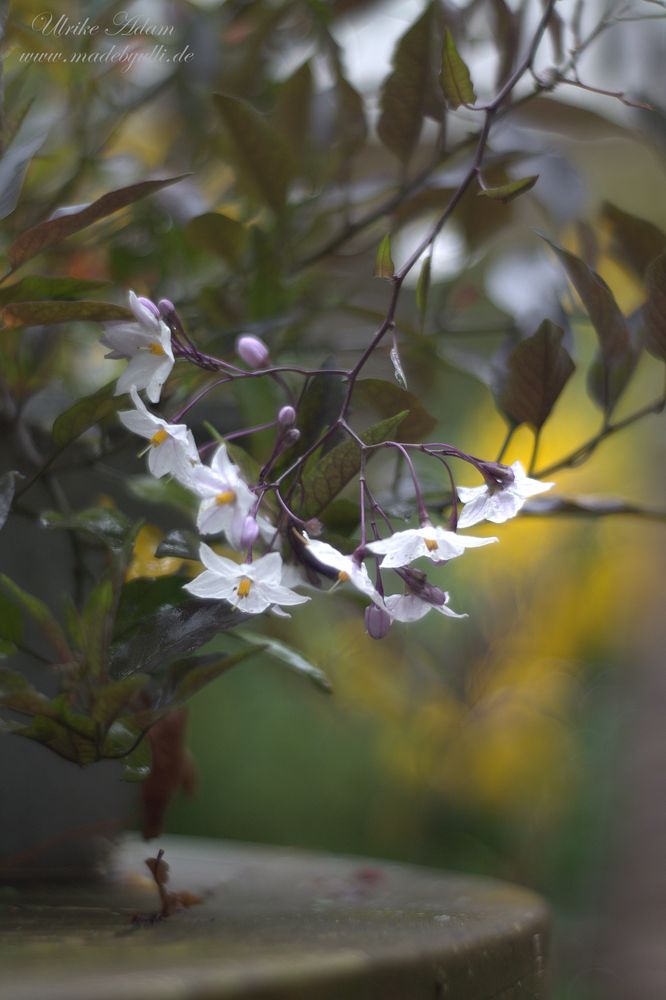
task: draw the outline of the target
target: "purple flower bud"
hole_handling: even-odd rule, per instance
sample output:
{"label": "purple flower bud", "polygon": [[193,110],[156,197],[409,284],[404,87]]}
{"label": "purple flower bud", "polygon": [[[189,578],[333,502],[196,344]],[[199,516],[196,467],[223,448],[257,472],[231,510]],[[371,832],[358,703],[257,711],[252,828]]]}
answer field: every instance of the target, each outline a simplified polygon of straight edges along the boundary
{"label": "purple flower bud", "polygon": [[285,428],[289,428],[293,426],[296,420],[296,412],[293,406],[289,405],[285,405],[278,411],[278,422],[281,427]]}
{"label": "purple flower bud", "polygon": [[162,316],[166,318],[176,312],[175,306],[171,300],[164,298],[159,301],[158,306],[159,311]]}
{"label": "purple flower bud", "polygon": [[391,618],[387,611],[371,603],[366,609],[365,614],[365,624],[367,633],[371,638],[379,640],[386,636],[391,626]]}
{"label": "purple flower bud", "polygon": [[239,356],[249,367],[254,368],[264,367],[269,359],[269,351],[267,346],[263,341],[256,337],[251,335],[245,335],[238,338],[236,342],[236,351]]}
{"label": "purple flower bud", "polygon": [[505,488],[512,485],[515,479],[514,473],[512,469],[500,463],[492,462],[482,462],[479,467],[488,487],[491,491]]}
{"label": "purple flower bud", "polygon": [[156,318],[160,318],[160,312],[156,304],[151,300],[147,298],[142,296],[137,296],[137,302],[141,304],[145,308],[153,314]]}
{"label": "purple flower bud", "polygon": [[245,519],[241,532],[240,539],[241,545],[244,547],[249,547],[253,545],[259,534],[259,527],[256,520],[253,516],[249,515]]}
{"label": "purple flower bud", "polygon": [[283,441],[286,445],[290,445],[295,443],[299,440],[301,435],[299,430],[296,428],[291,428],[285,433]]}

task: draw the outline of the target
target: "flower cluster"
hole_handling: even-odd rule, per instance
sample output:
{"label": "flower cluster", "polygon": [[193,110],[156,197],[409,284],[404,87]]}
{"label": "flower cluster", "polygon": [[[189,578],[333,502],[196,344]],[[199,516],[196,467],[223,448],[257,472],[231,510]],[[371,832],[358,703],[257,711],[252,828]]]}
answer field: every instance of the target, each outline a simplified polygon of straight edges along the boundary
{"label": "flower cluster", "polygon": [[[326,581],[332,581],[331,589],[348,585],[366,598],[365,621],[369,636],[382,639],[393,622],[417,621],[433,610],[448,617],[467,617],[449,608],[449,595],[431,582],[425,571],[412,565],[421,559],[440,566],[472,549],[495,543],[497,538],[461,534],[459,530],[485,521],[501,523],[516,515],[528,498],[553,486],[528,477],[518,461],[510,467],[473,458],[448,445],[413,445],[430,456],[459,458],[469,462],[484,476],[484,486],[453,488],[451,499],[452,516],[448,527],[432,524],[412,462],[403,442],[384,442],[404,453],[413,477],[419,526],[394,531],[391,520],[361,479],[360,542],[351,553],[344,553],[318,537],[322,525],[315,519],[305,522],[289,506],[290,484],[314,449],[310,448],[276,478],[271,475],[276,463],[298,440],[297,411],[292,401],[281,407],[270,427],[275,429],[275,447],[253,483],[246,479],[233,459],[225,442],[209,442],[199,449],[189,428],[177,418],[171,423],[148,410],[138,392],[144,390],[150,403],[159,403],[162,388],[178,356],[207,370],[223,372],[221,383],[248,376],[248,369],[200,353],[185,332],[172,303],[164,299],[157,305],[130,292],[129,302],[134,322],[108,324],[102,339],[112,352],[107,357],[128,359],[129,364],[118,380],[116,394],[128,393],[135,407],[118,414],[125,427],[147,440],[147,464],[155,477],[172,476],[200,500],[196,523],[200,535],[223,540],[243,561],[226,558],[202,541],[198,553],[205,570],[184,587],[194,596],[208,600],[222,600],[248,614],[271,613],[289,615],[283,609],[311,599],[297,590],[308,586],[321,589]],[[237,357],[255,374],[273,376],[282,383],[264,342],[248,334],[236,342]],[[337,423],[365,447],[341,416]],[[369,511],[373,538],[366,537],[366,516]],[[200,398],[200,394],[181,411],[180,417]],[[209,462],[200,458],[213,448]],[[388,527],[382,536],[377,523]],[[458,517],[458,499],[464,506]],[[392,581],[398,592],[389,593]],[[251,433],[253,428],[234,433]]]}

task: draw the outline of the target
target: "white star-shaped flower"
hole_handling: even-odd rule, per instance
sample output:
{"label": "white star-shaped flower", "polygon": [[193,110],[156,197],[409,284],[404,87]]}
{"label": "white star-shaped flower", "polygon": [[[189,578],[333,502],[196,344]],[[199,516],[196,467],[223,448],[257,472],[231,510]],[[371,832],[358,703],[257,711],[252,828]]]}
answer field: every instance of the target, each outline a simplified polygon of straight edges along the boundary
{"label": "white star-shaped flower", "polygon": [[153,312],[134,292],[129,291],[129,304],[136,321],[107,324],[101,342],[112,350],[105,356],[112,359],[129,358],[129,364],[118,380],[114,395],[120,395],[129,392],[134,385],[138,390],[145,389],[148,398],[153,404],[159,401],[162,387],[174,365],[170,331],[157,312]]}
{"label": "white star-shaped flower", "polygon": [[448,593],[445,597],[444,603],[440,604],[431,603],[423,600],[414,594],[405,594],[403,595],[391,595],[384,598],[385,607],[392,620],[403,622],[410,622],[419,620],[432,610],[436,611],[446,616],[457,618],[467,618],[467,614],[458,614],[448,607]]}
{"label": "white star-shaped flower", "polygon": [[356,562],[353,558],[340,552],[329,544],[318,540],[310,539],[306,533],[302,532],[301,537],[309,553],[313,559],[326,567],[337,571],[339,582],[349,582],[360,591],[370,598],[376,604],[383,606],[382,599],[369,577],[366,567],[361,563]]}
{"label": "white star-shaped flower", "polygon": [[212,535],[224,532],[231,545],[237,549],[241,547],[241,536],[245,519],[254,505],[256,498],[239,473],[238,468],[229,457],[225,445],[221,444],[216,450],[209,466],[201,464],[194,467],[187,485],[201,500],[197,518],[197,527],[202,534]]}
{"label": "white star-shaped flower", "polygon": [[173,425],[149,412],[138,393],[134,386],[129,390],[136,409],[131,411],[122,411],[118,415],[123,424],[131,431],[149,440],[148,458],[148,467],[151,473],[158,478],[170,474],[185,484],[189,482],[193,469],[199,462],[199,456],[191,431],[183,424]]}
{"label": "white star-shaped flower", "polygon": [[381,568],[397,568],[405,566],[422,556],[436,562],[446,561],[461,555],[466,549],[483,546],[498,541],[496,537],[483,538],[472,536],[464,536],[431,524],[427,524],[418,529],[410,529],[395,533],[389,538],[369,543],[366,547],[374,554],[383,555]]}
{"label": "white star-shaped flower", "polygon": [[528,477],[521,463],[517,461],[510,466],[514,474],[514,482],[504,487],[491,488],[486,484],[475,488],[458,487],[458,496],[465,505],[458,519],[458,527],[463,528],[472,526],[484,520],[496,523],[503,523],[516,515],[529,497],[545,492],[552,488],[555,483],[544,483]]}
{"label": "white star-shaped flower", "polygon": [[196,597],[225,600],[242,611],[251,614],[258,614],[269,608],[302,604],[310,599],[306,596],[298,594],[282,584],[282,559],[278,552],[269,553],[250,563],[239,564],[217,554],[207,544],[201,543],[199,556],[206,570],[184,587]]}

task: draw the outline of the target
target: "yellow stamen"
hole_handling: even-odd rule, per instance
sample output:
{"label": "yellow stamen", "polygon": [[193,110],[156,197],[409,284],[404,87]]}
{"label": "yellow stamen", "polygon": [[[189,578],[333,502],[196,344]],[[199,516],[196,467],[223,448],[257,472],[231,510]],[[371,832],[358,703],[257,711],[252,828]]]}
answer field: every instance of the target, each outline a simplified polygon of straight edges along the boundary
{"label": "yellow stamen", "polygon": [[223,505],[233,503],[236,499],[236,492],[230,489],[228,489],[223,491],[216,495],[215,500],[216,504]]}
{"label": "yellow stamen", "polygon": [[240,581],[237,590],[238,596],[241,598],[247,597],[249,593],[251,588],[252,582],[249,578],[244,576]]}
{"label": "yellow stamen", "polygon": [[160,446],[162,444],[168,439],[169,435],[162,427],[150,438],[149,444],[154,447]]}
{"label": "yellow stamen", "polygon": [[439,547],[438,543],[436,539],[426,537],[424,540],[426,547],[430,552],[435,551]]}
{"label": "yellow stamen", "polygon": [[338,581],[343,582],[347,582],[350,580],[350,576],[346,571],[342,570],[338,573]]}
{"label": "yellow stamen", "polygon": [[161,344],[154,342],[149,345],[149,349],[151,353],[157,356],[161,356],[165,355],[165,351]]}

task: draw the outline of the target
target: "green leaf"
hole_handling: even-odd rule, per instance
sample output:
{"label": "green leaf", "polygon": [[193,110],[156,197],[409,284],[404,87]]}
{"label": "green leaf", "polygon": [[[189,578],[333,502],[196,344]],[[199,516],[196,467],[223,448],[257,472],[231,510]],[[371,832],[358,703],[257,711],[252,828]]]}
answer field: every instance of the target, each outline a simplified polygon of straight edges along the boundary
{"label": "green leaf", "polygon": [[186,581],[182,576],[174,575],[149,579],[139,579],[131,580],[123,586],[120,595],[114,630],[114,641],[124,637],[162,609],[181,605],[192,598],[182,587]]}
{"label": "green leaf", "polygon": [[124,710],[137,693],[147,686],[150,679],[146,674],[137,674],[117,681],[112,681],[95,688],[90,713],[91,719],[106,729],[110,728],[112,724]]}
{"label": "green leaf", "polygon": [[10,511],[14,496],[17,476],[22,478],[20,473],[16,471],[8,471],[0,476],[0,529],[4,526]]}
{"label": "green leaf", "polygon": [[15,601],[0,587],[0,639],[14,645],[21,642],[23,634],[23,624],[19,604]]}
{"label": "green leaf", "polygon": [[0,313],[0,319],[5,329],[15,329],[39,325],[51,325],[74,322],[99,322],[129,319],[133,316],[127,308],[110,303],[91,301],[72,301],[52,300],[54,301],[16,302],[4,306]]}
{"label": "green leaf", "polygon": [[71,714],[66,721],[56,717],[41,715],[34,716],[28,726],[13,727],[13,731],[17,734],[34,740],[46,746],[60,756],[81,766],[93,763],[99,759],[99,753],[93,735],[82,735],[72,723],[77,722],[81,728],[89,721],[84,717]]}
{"label": "green leaf", "polygon": [[121,678],[133,675],[138,672],[151,673],[164,669],[171,662],[189,656],[218,634],[242,624],[248,617],[223,601],[204,602],[190,599],[178,607],[162,607],[155,614],[144,620],[128,639],[122,639],[113,645],[111,653],[111,677]]}
{"label": "green leaf", "polygon": [[279,85],[275,110],[275,120],[278,130],[287,140],[292,150],[297,156],[297,167],[303,163],[307,157],[314,91],[312,72],[309,60],[305,61],[285,80]]}
{"label": "green leaf", "polygon": [[377,128],[379,137],[384,145],[404,164],[408,162],[417,145],[421,131],[427,103],[432,61],[433,29],[433,6],[429,3],[424,12],[399,40],[393,55],[391,72],[384,82],[381,97],[381,113]]}
{"label": "green leaf", "polygon": [[264,635],[243,629],[234,634],[245,642],[258,646],[258,650],[263,650],[284,664],[290,669],[305,677],[326,693],[332,693],[332,687],[324,672],[312,664],[299,653],[289,646],[282,642]]}
{"label": "green leaf", "polygon": [[[302,478],[302,490],[296,492],[300,500],[299,515],[305,519],[317,516],[342,490],[359,472],[361,463],[359,445],[352,439],[346,439],[318,460],[315,456],[306,463]],[[375,425],[359,435],[366,444],[376,444],[391,438],[408,415],[408,411],[402,411]]]}
{"label": "green leaf", "polygon": [[526,423],[539,430],[547,420],[555,403],[575,369],[574,363],[563,344],[564,331],[546,318],[534,334],[518,343],[494,370],[492,388],[497,404],[514,426]]}
{"label": "green leaf", "polygon": [[452,35],[448,27],[444,33],[444,40],[440,80],[443,91],[449,105],[453,110],[463,105],[473,104],[476,98],[468,67],[458,52]]}
{"label": "green leaf", "polygon": [[12,284],[0,288],[0,305],[17,302],[35,302],[46,299],[51,301],[56,300],[76,299],[81,295],[87,295],[102,288],[108,288],[110,282],[103,280],[91,280],[67,277],[28,276]]}
{"label": "green leaf", "polygon": [[97,678],[105,668],[107,651],[111,636],[114,593],[111,581],[107,579],[97,584],[91,591],[79,619],[79,635],[87,673]]}
{"label": "green leaf", "polygon": [[546,237],[542,237],[554,251],[562,263],[583,304],[597,335],[600,349],[598,359],[593,369],[589,386],[592,396],[608,416],[612,411],[626,385],[635,365],[637,355],[632,343],[627,323],[611,291],[603,279],[578,257],[559,246]]}
{"label": "green leaf", "polygon": [[22,674],[5,668],[0,668],[0,705],[18,713],[30,716],[43,713],[48,710],[49,703],[47,698],[30,684]]}
{"label": "green leaf", "polygon": [[614,257],[630,268],[637,277],[642,280],[649,264],[666,250],[666,233],[651,222],[626,212],[609,202],[605,202],[602,207],[601,216],[611,226],[611,252]]}
{"label": "green leaf", "polygon": [[221,657],[219,653],[200,656],[178,661],[170,667],[164,681],[161,685],[158,678],[160,707],[177,705],[186,701],[202,688],[235,666],[257,654],[260,649],[250,648]]}
{"label": "green leaf", "polygon": [[217,94],[212,97],[233,141],[233,152],[239,168],[242,182],[249,181],[257,194],[278,214],[284,209],[289,183],[294,170],[289,149],[284,140],[250,104],[237,98],[222,94]]}
{"label": "green leaf", "polygon": [[140,526],[140,522],[133,522],[120,511],[114,508],[95,507],[65,515],[54,511],[46,511],[40,516],[40,521],[43,526],[50,529],[65,529],[78,531],[89,536],[116,553],[127,552]]}
{"label": "green leaf", "polygon": [[0,638],[0,658],[4,658],[12,655],[16,653],[17,649],[15,644],[7,640]]}
{"label": "green leaf", "polygon": [[248,230],[243,224],[219,212],[208,212],[190,219],[187,223],[184,230],[186,238],[194,247],[199,248],[211,254],[227,260],[234,265],[238,266],[248,245]]}
{"label": "green leaf", "polygon": [[534,187],[540,175],[530,175],[530,176],[495,187],[486,187],[478,192],[478,195],[494,200],[498,200],[504,203],[508,203]]}
{"label": "green leaf", "polygon": [[416,289],[416,302],[421,318],[421,329],[423,330],[426,320],[427,308],[431,279],[431,268],[432,256],[430,252],[423,261],[418,278]]}
{"label": "green leaf", "polygon": [[391,252],[390,234],[386,234],[381,241],[377,252],[375,264],[374,276],[391,280],[395,270]]}
{"label": "green leaf", "polygon": [[347,160],[363,147],[366,141],[368,133],[368,128],[363,97],[346,78],[342,71],[342,67],[338,65],[336,70],[335,87],[337,102],[336,131],[340,138],[340,149],[343,157]]}
{"label": "green leaf", "polygon": [[17,238],[8,250],[9,261],[14,269],[40,252],[56,244],[96,222],[165,187],[176,183],[189,175],[185,174],[173,178],[145,181],[115,190],[104,195],[82,209],[67,212],[47,221],[40,223],[26,231]]}
{"label": "green leaf", "polygon": [[378,379],[359,379],[355,385],[353,398],[355,404],[362,404],[372,408],[380,417],[387,418],[399,411],[409,411],[400,425],[400,436],[402,441],[413,442],[425,440],[437,423],[436,419],[427,411],[418,397],[389,381]]}
{"label": "green leaf", "polygon": [[155,554],[157,558],[173,557],[182,559],[199,560],[200,537],[193,531],[179,530],[172,530],[165,535],[158,545]]}
{"label": "green leaf", "polygon": [[643,311],[646,333],[645,347],[651,354],[662,360],[666,360],[666,254],[662,254],[648,266],[646,275],[647,299]]}
{"label": "green leaf", "polygon": [[114,416],[125,402],[124,397],[114,397],[116,380],[108,383],[94,393],[79,400],[57,417],[54,422],[52,432],[54,444],[59,448],[64,448],[86,431],[96,424],[105,421]]}
{"label": "green leaf", "polygon": [[[6,598],[31,618],[47,638],[63,660],[71,661],[72,655],[63,630],[46,604],[36,597],[26,592],[6,575],[0,573],[0,591],[4,592]],[[1,616],[0,620],[3,637],[15,642],[20,636],[13,635],[10,630],[12,626],[6,627],[4,620],[7,604],[4,609],[0,606]]]}

